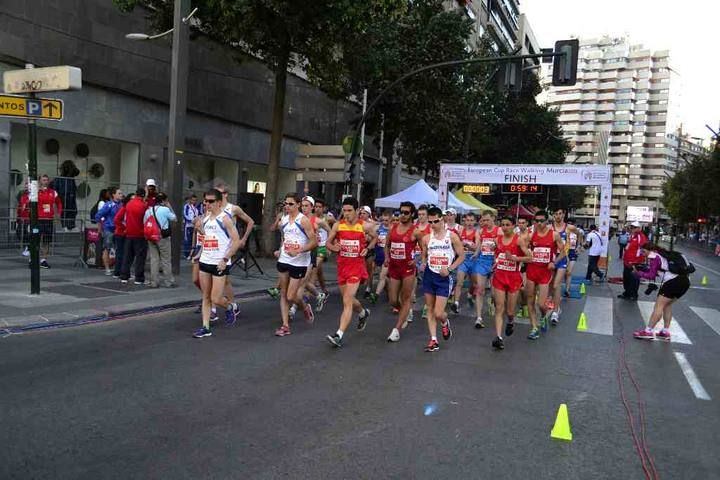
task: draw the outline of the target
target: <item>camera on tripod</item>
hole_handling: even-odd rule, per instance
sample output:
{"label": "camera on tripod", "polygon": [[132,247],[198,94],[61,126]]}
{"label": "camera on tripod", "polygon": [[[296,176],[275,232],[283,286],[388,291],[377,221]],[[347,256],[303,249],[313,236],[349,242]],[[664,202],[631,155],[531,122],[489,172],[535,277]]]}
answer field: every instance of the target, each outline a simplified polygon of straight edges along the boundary
{"label": "camera on tripod", "polygon": [[646,294],[644,295],[649,295],[653,292],[658,289],[658,288],[657,284],[653,283],[649,283],[644,293]]}

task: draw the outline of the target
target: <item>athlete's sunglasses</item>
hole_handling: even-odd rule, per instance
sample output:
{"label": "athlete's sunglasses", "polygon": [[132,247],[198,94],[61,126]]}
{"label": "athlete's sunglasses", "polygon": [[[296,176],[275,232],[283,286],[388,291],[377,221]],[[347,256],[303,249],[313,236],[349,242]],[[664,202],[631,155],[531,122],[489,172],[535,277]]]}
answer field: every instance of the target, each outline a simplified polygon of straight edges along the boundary
{"label": "athlete's sunglasses", "polygon": [[546,223],[547,221],[547,219],[539,219],[538,218],[534,219],[534,222],[537,223]]}
{"label": "athlete's sunglasses", "polygon": [[293,206],[297,205],[297,203],[291,202],[284,202],[284,205],[287,206]]}
{"label": "athlete's sunglasses", "polygon": [[437,219],[435,220],[429,220],[428,223],[432,224],[436,224],[442,221],[443,220]]}
{"label": "athlete's sunglasses", "polygon": [[211,204],[216,202],[216,200],[214,199],[204,199],[204,203],[206,203]]}
{"label": "athlete's sunglasses", "polygon": [[413,213],[409,210],[400,210],[400,214],[403,215],[410,215]]}

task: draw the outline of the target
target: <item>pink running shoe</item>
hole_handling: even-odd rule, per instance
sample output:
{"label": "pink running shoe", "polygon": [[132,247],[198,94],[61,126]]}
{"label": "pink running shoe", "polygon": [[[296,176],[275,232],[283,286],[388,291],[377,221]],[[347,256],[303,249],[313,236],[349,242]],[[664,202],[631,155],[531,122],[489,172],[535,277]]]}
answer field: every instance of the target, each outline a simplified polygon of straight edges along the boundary
{"label": "pink running shoe", "polygon": [[304,310],[304,315],[307,323],[312,324],[314,321],[314,313],[312,308],[310,304],[306,303]]}
{"label": "pink running shoe", "polygon": [[649,329],[641,329],[634,332],[633,335],[634,338],[639,339],[653,340],[655,339],[655,335],[653,331]]}
{"label": "pink running shoe", "polygon": [[671,335],[669,331],[664,329],[662,330],[655,335],[658,340],[671,341]]}
{"label": "pink running shoe", "polygon": [[288,326],[282,325],[275,331],[275,335],[279,337],[281,337],[292,334],[291,333],[290,329]]}

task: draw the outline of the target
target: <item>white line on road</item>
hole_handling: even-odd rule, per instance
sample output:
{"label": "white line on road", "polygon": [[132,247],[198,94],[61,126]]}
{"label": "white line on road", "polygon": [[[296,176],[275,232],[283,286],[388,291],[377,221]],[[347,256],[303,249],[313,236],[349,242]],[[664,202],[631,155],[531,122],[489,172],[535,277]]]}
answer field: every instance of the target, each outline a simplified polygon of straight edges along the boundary
{"label": "white line on road", "polygon": [[710,272],[720,276],[720,271],[718,271],[703,265],[693,261],[692,263],[697,267],[699,267]]}
{"label": "white line on road", "polygon": [[682,371],[696,398],[703,400],[711,400],[711,398],[696,375],[692,367],[686,358],[684,353],[680,352],[673,352]]}
{"label": "white line on road", "polygon": [[587,328],[586,333],[591,333],[613,336],[613,299],[606,297],[587,296],[584,308],[584,312],[587,320]]}
{"label": "white line on road", "polygon": [[[692,345],[693,343],[686,334],[675,317],[673,316],[670,328],[671,338],[671,343],[679,343]],[[654,306],[653,302],[638,301],[637,304],[643,318],[643,320],[646,327],[649,322]]]}
{"label": "white line on road", "polygon": [[720,336],[720,313],[717,309],[706,308],[691,306],[691,310],[696,314],[711,328]]}

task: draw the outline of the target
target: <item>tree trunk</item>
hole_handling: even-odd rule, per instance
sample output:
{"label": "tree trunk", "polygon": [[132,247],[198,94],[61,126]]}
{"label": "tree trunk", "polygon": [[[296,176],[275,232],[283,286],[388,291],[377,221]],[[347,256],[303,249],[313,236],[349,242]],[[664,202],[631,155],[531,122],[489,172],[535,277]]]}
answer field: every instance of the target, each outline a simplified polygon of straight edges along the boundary
{"label": "tree trunk", "polygon": [[264,255],[271,256],[274,248],[275,235],[269,230],[275,219],[275,206],[278,201],[279,168],[282,151],[282,146],[284,123],[286,90],[287,82],[287,69],[289,57],[289,49],[286,56],[280,61],[275,73],[275,85],[270,148],[267,183],[263,211],[262,234],[262,245]]}

